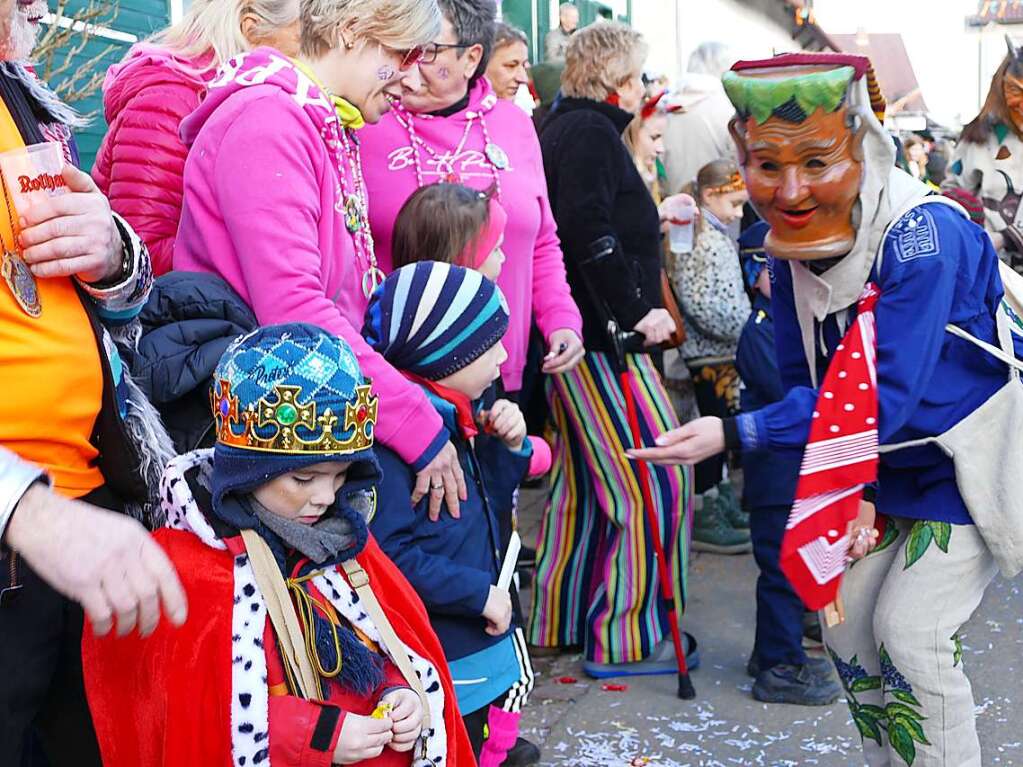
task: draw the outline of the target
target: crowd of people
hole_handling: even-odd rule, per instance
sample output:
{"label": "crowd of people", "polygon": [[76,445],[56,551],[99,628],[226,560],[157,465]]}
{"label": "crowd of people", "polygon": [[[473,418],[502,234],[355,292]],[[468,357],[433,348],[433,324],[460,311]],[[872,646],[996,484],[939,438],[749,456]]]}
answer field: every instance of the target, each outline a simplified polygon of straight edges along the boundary
{"label": "crowd of people", "polygon": [[[214,764],[530,765],[542,755],[518,728],[536,678],[531,657],[576,652],[591,678],[670,673],[700,665],[696,635],[715,632],[685,617],[691,551],[755,555],[757,619],[747,664],[756,700],[824,706],[846,694],[870,764],[981,764],[959,634],[998,569],[1011,574],[1023,566],[1023,531],[1000,460],[1018,446],[1019,298],[1009,268],[1023,250],[1012,167],[1023,127],[1023,55],[1011,45],[984,107],[946,165],[929,163],[924,139],[890,135],[870,62],[862,56],[793,54],[739,63],[721,43],[700,45],[674,87],[643,74],[649,48],[639,32],[617,21],[580,26],[578,8],[566,2],[546,40],[546,73],[530,68],[527,35],[500,20],[492,0],[195,0],[178,23],[134,47],[103,83],[107,132],[90,177],[77,169],[76,116],[26,65],[46,1],[0,0],[0,151],[53,141],[63,149],[65,193],[16,211],[6,178],[0,352],[8,392],[0,416],[0,616],[0,763],[29,767]],[[518,489],[532,479],[547,491],[535,551],[517,532]],[[983,420],[991,447],[962,467],[962,450]],[[534,570],[528,611],[521,604],[515,565]],[[821,635],[828,654],[807,655],[804,639]]]}

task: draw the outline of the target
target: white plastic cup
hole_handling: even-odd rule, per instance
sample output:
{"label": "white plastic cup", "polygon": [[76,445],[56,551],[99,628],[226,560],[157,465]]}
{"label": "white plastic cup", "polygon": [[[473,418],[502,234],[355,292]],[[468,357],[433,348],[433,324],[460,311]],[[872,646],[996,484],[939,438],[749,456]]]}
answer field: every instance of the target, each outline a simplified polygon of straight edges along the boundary
{"label": "white plastic cup", "polygon": [[676,254],[690,253],[693,248],[693,221],[697,214],[695,206],[689,202],[689,198],[682,195],[675,195],[664,200],[664,213],[669,225],[669,246],[671,251]]}
{"label": "white plastic cup", "polygon": [[66,183],[62,175],[65,164],[63,150],[59,144],[52,142],[45,142],[11,150],[0,154],[0,170],[11,202],[15,210],[13,211],[16,221],[19,214],[38,202],[67,192]]}
{"label": "white plastic cup", "polygon": [[684,223],[669,222],[669,246],[672,253],[677,254],[684,254],[692,252],[693,248],[694,234],[693,222],[691,220]]}

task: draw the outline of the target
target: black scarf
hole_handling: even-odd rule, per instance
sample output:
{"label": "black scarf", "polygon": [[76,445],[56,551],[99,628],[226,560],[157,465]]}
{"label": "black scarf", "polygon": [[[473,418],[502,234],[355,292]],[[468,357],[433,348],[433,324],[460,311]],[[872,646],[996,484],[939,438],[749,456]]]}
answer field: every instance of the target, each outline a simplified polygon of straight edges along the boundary
{"label": "black scarf", "polygon": [[45,142],[40,126],[40,122],[52,122],[56,119],[31,95],[18,74],[11,71],[9,63],[4,63],[0,72],[0,97],[13,119],[26,146]]}

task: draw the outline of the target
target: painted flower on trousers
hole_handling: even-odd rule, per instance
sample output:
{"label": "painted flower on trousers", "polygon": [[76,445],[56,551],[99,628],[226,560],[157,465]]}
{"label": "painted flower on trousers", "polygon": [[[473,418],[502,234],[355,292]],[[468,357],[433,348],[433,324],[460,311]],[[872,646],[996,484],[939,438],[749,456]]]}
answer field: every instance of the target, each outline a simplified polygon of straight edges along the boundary
{"label": "painted flower on trousers", "polygon": [[[828,650],[845,687],[852,717],[864,741],[870,739],[883,749],[885,736],[891,748],[907,765],[912,766],[916,758],[916,744],[929,745],[922,723],[927,718],[920,713],[921,704],[914,694],[912,687],[895,665],[883,643],[879,649],[881,672],[879,676],[869,675],[855,656],[846,664],[830,647]],[[885,703],[884,707],[858,701],[857,694],[880,689]]]}

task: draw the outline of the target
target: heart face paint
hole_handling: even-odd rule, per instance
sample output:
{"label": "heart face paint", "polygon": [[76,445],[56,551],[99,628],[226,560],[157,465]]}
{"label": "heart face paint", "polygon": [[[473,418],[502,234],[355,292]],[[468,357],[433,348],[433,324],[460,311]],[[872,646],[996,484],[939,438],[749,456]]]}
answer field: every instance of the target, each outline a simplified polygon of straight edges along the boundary
{"label": "heart face paint", "polygon": [[394,78],[396,71],[392,65],[383,65],[378,69],[377,74],[378,80],[383,81],[388,81]]}

